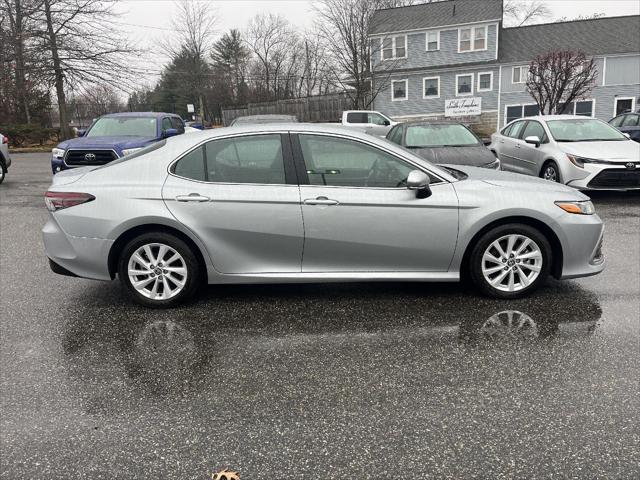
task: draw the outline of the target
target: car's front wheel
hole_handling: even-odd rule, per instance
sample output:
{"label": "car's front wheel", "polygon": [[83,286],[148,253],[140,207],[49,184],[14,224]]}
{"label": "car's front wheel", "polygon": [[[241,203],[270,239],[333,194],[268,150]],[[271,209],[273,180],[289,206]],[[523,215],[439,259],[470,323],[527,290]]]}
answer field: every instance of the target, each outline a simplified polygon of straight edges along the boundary
{"label": "car's front wheel", "polygon": [[119,263],[118,270],[119,278],[128,294],[137,302],[145,306],[155,308],[168,308],[183,302],[192,296],[197,289],[200,278],[200,267],[197,257],[189,246],[181,239],[173,235],[162,232],[145,233],[133,239],[123,248]]}
{"label": "car's front wheel", "polygon": [[540,177],[546,180],[555,182],[562,183],[560,172],[558,165],[553,161],[548,161],[543,167],[540,174]]}
{"label": "car's front wheel", "polygon": [[470,271],[472,280],[482,293],[493,297],[507,299],[518,298],[530,293],[536,289],[545,282],[549,274],[552,258],[552,250],[548,240],[541,232],[530,226],[522,224],[509,224],[494,228],[483,235],[474,246],[470,258]]}

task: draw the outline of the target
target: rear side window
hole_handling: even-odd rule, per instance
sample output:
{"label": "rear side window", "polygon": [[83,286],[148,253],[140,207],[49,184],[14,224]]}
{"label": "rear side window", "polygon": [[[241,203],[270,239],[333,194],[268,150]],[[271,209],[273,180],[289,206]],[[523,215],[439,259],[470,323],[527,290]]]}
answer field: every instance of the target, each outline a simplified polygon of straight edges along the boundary
{"label": "rear side window", "polygon": [[628,114],[630,115],[626,115],[622,124],[623,127],[632,126],[638,126],[640,116],[636,114]]}
{"label": "rear side window", "polygon": [[352,112],[347,114],[347,123],[368,123],[368,114],[364,112]]}
{"label": "rear side window", "polygon": [[202,181],[206,180],[205,174],[204,151],[204,147],[200,146],[183,157],[175,164],[173,172],[177,175],[183,177],[195,180]]}
{"label": "rear side window", "polygon": [[397,144],[400,145],[402,144],[403,128],[400,126],[398,126],[393,129],[388,139],[392,142]]}

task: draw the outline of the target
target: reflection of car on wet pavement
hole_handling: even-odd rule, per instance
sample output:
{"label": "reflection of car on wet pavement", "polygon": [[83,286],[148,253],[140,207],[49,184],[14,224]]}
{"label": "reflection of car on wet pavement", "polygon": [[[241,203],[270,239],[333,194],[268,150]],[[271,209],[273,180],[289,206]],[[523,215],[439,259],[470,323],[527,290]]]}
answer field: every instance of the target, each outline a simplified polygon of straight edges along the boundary
{"label": "reflection of car on wet pavement", "polygon": [[315,283],[343,281],[394,281],[451,282],[470,278],[482,294],[510,300],[533,292],[550,277],[565,279],[594,275],[604,270],[602,223],[588,197],[573,189],[537,179],[480,168],[458,166],[454,169],[440,168],[394,144],[360,132],[306,124],[289,124],[284,131],[282,125],[239,127],[176,137],[101,168],[83,168],[57,174],[45,198],[50,214],[42,235],[53,272],[101,280],[118,278],[134,300],[149,307],[171,307],[192,297],[200,284]]}

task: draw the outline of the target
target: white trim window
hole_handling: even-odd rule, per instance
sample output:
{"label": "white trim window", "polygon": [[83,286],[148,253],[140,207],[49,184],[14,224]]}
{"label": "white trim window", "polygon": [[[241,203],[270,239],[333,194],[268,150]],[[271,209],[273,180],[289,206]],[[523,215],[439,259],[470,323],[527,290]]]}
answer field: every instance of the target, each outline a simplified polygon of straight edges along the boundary
{"label": "white trim window", "polygon": [[407,35],[398,35],[400,36],[387,37],[383,38],[382,43],[383,43],[382,52],[382,61],[386,60],[401,59],[407,58]]}
{"label": "white trim window", "polygon": [[474,83],[474,73],[468,74],[456,74],[456,96],[464,96],[473,95]]}
{"label": "white trim window", "polygon": [[408,100],[408,82],[407,78],[402,80],[391,80],[391,97],[392,101],[404,101]]}
{"label": "white trim window", "polygon": [[440,76],[434,77],[423,77],[423,99],[432,99],[440,97]]}
{"label": "white trim window", "polygon": [[505,105],[504,118],[504,123],[505,125],[509,123],[514,120],[521,118],[534,116],[539,115],[539,108],[537,104],[518,104],[514,105]]}
{"label": "white trim window", "polygon": [[463,53],[477,51],[483,51],[487,50],[487,39],[488,25],[483,25],[481,26],[477,26],[458,29],[458,53]]}
{"label": "white trim window", "polygon": [[594,117],[595,111],[595,99],[586,99],[574,101],[568,104],[564,103],[558,106],[556,114],[577,115],[579,116]]}
{"label": "white trim window", "polygon": [[477,75],[477,85],[476,92],[493,91],[493,71],[487,72],[479,72]]}
{"label": "white trim window", "polygon": [[[635,112],[636,101],[635,97],[614,97],[614,109],[613,113],[614,117],[626,112]],[[618,108],[618,102],[621,101],[626,102],[631,100],[631,105],[630,109],[622,108]]]}
{"label": "white trim window", "polygon": [[522,84],[526,83],[527,76],[529,71],[529,66],[512,66],[512,84]]}
{"label": "white trim window", "polygon": [[440,50],[440,31],[431,31],[426,33],[426,51],[436,51]]}

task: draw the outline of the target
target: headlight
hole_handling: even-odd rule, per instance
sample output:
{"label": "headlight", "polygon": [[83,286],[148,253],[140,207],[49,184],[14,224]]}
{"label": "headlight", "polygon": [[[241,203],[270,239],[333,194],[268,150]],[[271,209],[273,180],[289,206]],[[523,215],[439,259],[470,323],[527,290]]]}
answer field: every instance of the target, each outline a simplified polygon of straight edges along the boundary
{"label": "headlight", "polygon": [[142,147],[137,147],[139,148],[124,149],[122,150],[123,156],[125,156],[136,152],[142,149]]}
{"label": "headlight", "polygon": [[58,148],[53,148],[52,151],[52,156],[56,158],[63,158],[66,150]]}
{"label": "headlight", "polygon": [[554,203],[562,209],[567,212],[572,214],[591,215],[595,213],[595,207],[591,201],[558,201]]}
{"label": "headlight", "polygon": [[584,168],[584,164],[587,163],[594,163],[598,161],[596,160],[591,159],[568,154],[566,154],[570,162],[576,166],[580,168]]}

